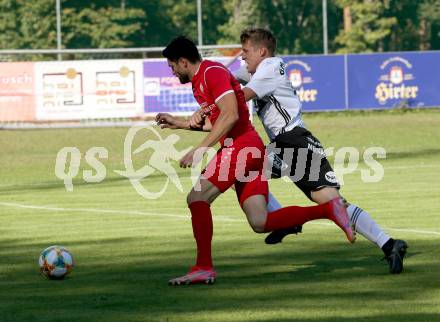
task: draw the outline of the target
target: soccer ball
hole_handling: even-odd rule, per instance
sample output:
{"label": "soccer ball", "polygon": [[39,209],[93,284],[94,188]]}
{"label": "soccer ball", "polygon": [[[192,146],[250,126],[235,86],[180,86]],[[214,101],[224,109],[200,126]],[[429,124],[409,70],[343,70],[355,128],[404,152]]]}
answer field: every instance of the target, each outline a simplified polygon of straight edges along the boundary
{"label": "soccer ball", "polygon": [[39,258],[39,262],[40,272],[47,277],[51,279],[61,279],[71,272],[74,265],[73,258],[70,252],[65,248],[61,246],[51,246],[42,251]]}

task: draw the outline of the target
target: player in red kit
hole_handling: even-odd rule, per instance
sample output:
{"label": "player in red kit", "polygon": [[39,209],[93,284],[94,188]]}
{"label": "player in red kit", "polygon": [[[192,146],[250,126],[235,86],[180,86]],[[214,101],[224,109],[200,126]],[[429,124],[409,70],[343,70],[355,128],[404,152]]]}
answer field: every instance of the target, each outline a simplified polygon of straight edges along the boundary
{"label": "player in red kit", "polygon": [[180,166],[184,168],[194,166],[201,161],[204,152],[219,142],[221,146],[216,155],[209,163],[188,195],[187,201],[191,214],[193,232],[197,246],[197,256],[196,263],[187,274],[169,281],[169,285],[177,285],[201,283],[213,283],[216,278],[211,255],[211,244],[213,229],[210,205],[219,195],[234,185],[239,202],[253,230],[258,233],[268,232],[278,229],[300,225],[308,221],[325,218],[334,221],[345,233],[350,242],[354,242],[355,237],[351,228],[346,211],[340,198],[336,198],[322,205],[307,207],[290,206],[268,213],[267,207],[268,184],[263,174],[265,155],[265,146],[249,119],[249,113],[244,96],[239,84],[226,67],[219,63],[207,60],[202,60],[195,44],[190,40],[182,36],[175,39],[162,51],[174,75],[183,83],[191,82],[194,96],[206,117],[203,125],[192,127],[189,120],[160,112],[156,117],[157,123],[163,128],[195,130],[202,130],[210,132],[197,147],[188,152],[180,161]]}

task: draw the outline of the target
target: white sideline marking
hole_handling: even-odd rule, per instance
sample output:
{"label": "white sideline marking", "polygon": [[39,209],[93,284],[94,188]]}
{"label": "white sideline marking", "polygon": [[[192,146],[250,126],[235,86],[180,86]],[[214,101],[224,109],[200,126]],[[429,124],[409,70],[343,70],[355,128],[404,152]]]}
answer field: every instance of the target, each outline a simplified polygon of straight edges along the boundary
{"label": "white sideline marking", "polygon": [[405,232],[409,232],[419,234],[427,234],[440,235],[440,232],[429,231],[414,229],[407,229],[393,228],[389,228],[389,230]]}
{"label": "white sideline marking", "polygon": [[[395,228],[384,228],[385,230],[392,231],[397,231],[409,233],[424,234],[439,235],[440,237],[440,232],[434,231],[425,230],[415,229]],[[331,223],[327,222],[328,223],[322,222],[310,222],[306,224],[322,225],[321,226],[325,225],[329,226],[333,226],[335,224]]]}
{"label": "white sideline marking", "polygon": [[[0,202],[0,205],[18,208],[22,208],[31,209],[51,211],[66,212],[78,212],[101,213],[117,214],[140,215],[160,217],[167,217],[183,219],[190,219],[190,215],[184,215],[165,213],[155,213],[139,211],[121,210],[98,209],[86,208],[68,208],[56,207],[44,206],[26,205],[14,203]],[[221,221],[242,221],[242,220],[224,217],[220,217],[216,219],[218,219]]]}
{"label": "white sideline marking", "polygon": [[[406,169],[423,168],[436,168],[440,167],[440,165],[436,164],[428,165],[430,164],[418,164],[420,165],[396,166],[392,166],[384,167],[385,170],[390,169],[388,170],[402,169]],[[367,169],[369,168],[364,168]]]}
{"label": "white sideline marking", "polygon": [[[189,220],[191,216],[187,215],[182,215],[166,213],[155,213],[139,211],[113,210],[103,209],[81,208],[71,208],[53,207],[45,206],[25,205],[16,203],[0,202],[1,207],[2,206],[30,209],[43,210],[49,211],[76,212],[103,213],[120,214],[139,215],[161,217],[168,217]],[[385,230],[392,231],[397,231],[409,233],[422,234],[427,234],[440,236],[440,232],[427,230],[415,229],[391,228],[385,228]],[[237,219],[225,217],[213,216],[213,221],[236,222],[244,222],[244,219]],[[331,223],[319,222],[309,222],[308,224],[318,225],[323,226],[335,226]]]}

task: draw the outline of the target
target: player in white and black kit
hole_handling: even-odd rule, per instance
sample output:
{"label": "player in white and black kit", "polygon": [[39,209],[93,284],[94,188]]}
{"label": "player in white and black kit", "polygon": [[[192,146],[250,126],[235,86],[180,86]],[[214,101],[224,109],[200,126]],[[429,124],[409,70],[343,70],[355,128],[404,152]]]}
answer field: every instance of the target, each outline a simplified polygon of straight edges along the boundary
{"label": "player in white and black kit", "polygon": [[[324,149],[318,139],[308,131],[301,117],[301,104],[294,89],[285,74],[283,59],[274,56],[276,48],[276,40],[269,30],[258,28],[244,30],[241,34],[240,39],[242,46],[242,58],[247,64],[233,75],[245,86],[243,90],[247,101],[255,99],[257,112],[271,141],[279,150],[271,153],[270,149],[266,152],[270,159],[275,160],[272,169],[272,177],[279,177],[285,174],[282,169],[282,159],[287,160],[292,159],[289,164],[293,165],[287,173],[297,186],[313,201],[319,204],[324,203],[340,195],[339,190],[340,186],[330,165],[324,153]],[[356,231],[382,249],[388,261],[391,273],[400,273],[403,269],[403,261],[406,251],[407,245],[406,241],[391,238],[382,230],[366,211],[352,204],[347,204],[347,212]],[[279,243],[286,234],[296,233],[300,229],[294,227],[290,229],[272,232],[266,239],[266,243]],[[270,211],[282,207],[271,194],[268,205]],[[301,162],[306,162],[302,168]]]}

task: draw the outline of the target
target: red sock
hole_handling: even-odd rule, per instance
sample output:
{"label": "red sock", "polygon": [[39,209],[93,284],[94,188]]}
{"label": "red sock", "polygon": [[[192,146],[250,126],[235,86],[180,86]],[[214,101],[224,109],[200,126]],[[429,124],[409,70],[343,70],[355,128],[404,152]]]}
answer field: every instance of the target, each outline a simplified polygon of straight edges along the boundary
{"label": "red sock", "polygon": [[273,212],[268,213],[266,222],[265,227],[266,232],[284,228],[288,228],[296,226],[301,225],[307,222],[315,219],[319,219],[328,218],[328,216],[331,212],[331,208],[328,202],[320,205],[305,207],[295,206],[291,206],[279,209]]}
{"label": "red sock", "polygon": [[207,202],[203,201],[195,201],[197,202],[192,202],[189,206],[192,216],[192,225],[194,237],[196,239],[197,249],[197,258],[196,265],[206,267],[212,267],[211,246],[211,242],[213,234],[213,228],[212,217],[211,213],[210,206]]}

